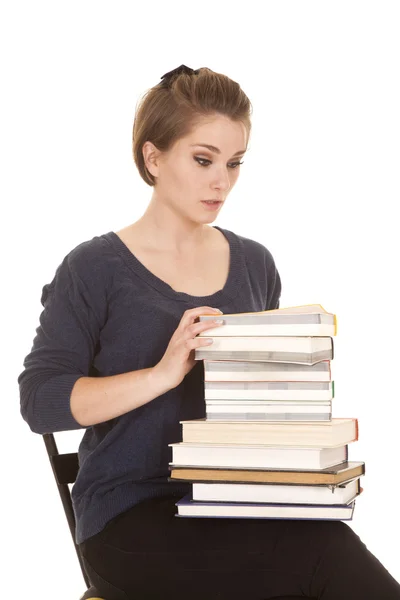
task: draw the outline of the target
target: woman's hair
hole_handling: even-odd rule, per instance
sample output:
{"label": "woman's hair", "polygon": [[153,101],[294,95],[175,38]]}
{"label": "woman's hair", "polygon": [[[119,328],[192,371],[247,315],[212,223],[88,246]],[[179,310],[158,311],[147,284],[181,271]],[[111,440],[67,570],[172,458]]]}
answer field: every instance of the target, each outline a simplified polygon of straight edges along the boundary
{"label": "woman's hair", "polygon": [[139,101],[136,110],[133,128],[133,155],[135,163],[143,180],[150,186],[155,186],[156,180],[146,167],[142,150],[144,143],[149,140],[158,150],[163,152],[168,151],[177,140],[188,135],[195,126],[206,117],[225,116],[236,122],[243,122],[250,138],[252,106],[250,101],[237,82],[224,75],[204,67],[191,74],[182,71],[166,86],[164,80],[148,90]]}

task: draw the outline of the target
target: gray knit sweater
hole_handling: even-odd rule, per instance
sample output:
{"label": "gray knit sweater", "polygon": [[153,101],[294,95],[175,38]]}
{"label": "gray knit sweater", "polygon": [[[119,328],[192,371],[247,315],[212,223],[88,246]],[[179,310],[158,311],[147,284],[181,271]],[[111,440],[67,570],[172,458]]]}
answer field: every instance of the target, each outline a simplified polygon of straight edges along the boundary
{"label": "gray knit sweater", "polygon": [[185,495],[190,490],[191,484],[168,481],[171,452],[170,443],[182,441],[180,420],[195,419],[205,417],[203,361],[199,361],[178,386],[144,405],[110,421],[84,428],[73,418],[70,408],[70,395],[75,382],[82,376],[103,377],[154,366],[162,357],[185,310],[204,305],[218,308],[225,313],[260,311],[279,307],[281,281],[271,253],[260,243],[214,225],[224,234],[230,245],[230,266],[228,278],[223,288],[212,295],[199,297],[177,292],[147,269],[113,231],[83,242],[69,252],[57,269],[53,280],[43,287],[41,301],[43,308],[31,351],[24,360],[24,369],[19,376],[21,413],[33,432],[40,434],[86,428],[79,449],[79,474],[71,492],[77,525],[75,538],[78,544],[102,530],[111,519],[146,498],[174,493]]}

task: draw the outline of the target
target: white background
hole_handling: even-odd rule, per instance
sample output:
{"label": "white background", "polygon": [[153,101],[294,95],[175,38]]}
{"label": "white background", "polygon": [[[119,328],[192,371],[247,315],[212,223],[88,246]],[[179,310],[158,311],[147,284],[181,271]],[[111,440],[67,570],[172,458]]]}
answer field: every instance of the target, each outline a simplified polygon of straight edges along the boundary
{"label": "white background", "polygon": [[[238,182],[215,223],[261,242],[272,251],[283,283],[281,306],[318,303],[338,316],[334,369],[336,393],[333,417],[358,417],[361,439],[349,447],[351,460],[365,460],[367,472],[351,526],[396,579],[400,580],[399,541],[400,537],[398,465],[399,445],[399,226],[400,92],[399,86],[400,26],[398,1],[311,1],[166,3],[162,4],[115,1],[3,2],[0,15],[1,65],[2,307],[2,542],[3,558],[2,590],[13,590],[13,597],[67,600],[78,599],[85,587],[40,434],[33,434],[20,415],[17,379],[39,323],[41,291],[65,255],[80,242],[132,223],[145,211],[152,190],[140,179],[131,156],[131,132],[136,102],[164,73],[183,63],[194,68],[207,66],[238,81],[254,105],[253,132]],[[60,450],[75,451],[82,432],[59,433]]]}

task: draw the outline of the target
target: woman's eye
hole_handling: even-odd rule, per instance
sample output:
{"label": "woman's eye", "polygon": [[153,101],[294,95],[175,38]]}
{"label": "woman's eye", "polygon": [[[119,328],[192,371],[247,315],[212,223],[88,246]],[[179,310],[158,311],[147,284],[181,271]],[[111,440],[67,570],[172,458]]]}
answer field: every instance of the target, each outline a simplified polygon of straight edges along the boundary
{"label": "woman's eye", "polygon": [[[210,160],[199,157],[194,157],[194,158],[201,166],[205,167],[209,166],[210,163],[211,165],[211,161]],[[239,165],[243,164],[244,160],[240,162],[230,163],[230,168],[234,169],[238,167],[239,167]],[[206,164],[203,163],[208,163]]]}

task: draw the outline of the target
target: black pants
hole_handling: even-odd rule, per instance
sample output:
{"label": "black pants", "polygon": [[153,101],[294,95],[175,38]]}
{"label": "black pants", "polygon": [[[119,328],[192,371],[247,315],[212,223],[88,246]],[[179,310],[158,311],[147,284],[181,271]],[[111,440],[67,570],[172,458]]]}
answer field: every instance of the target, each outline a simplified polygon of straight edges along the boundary
{"label": "black pants", "polygon": [[107,600],[264,600],[281,596],[295,596],[325,600],[400,600],[400,585],[366,547],[346,523],[339,521],[236,519],[175,518],[177,496],[147,500],[119,515],[108,524],[103,531],[82,543],[80,547],[92,582]]}

